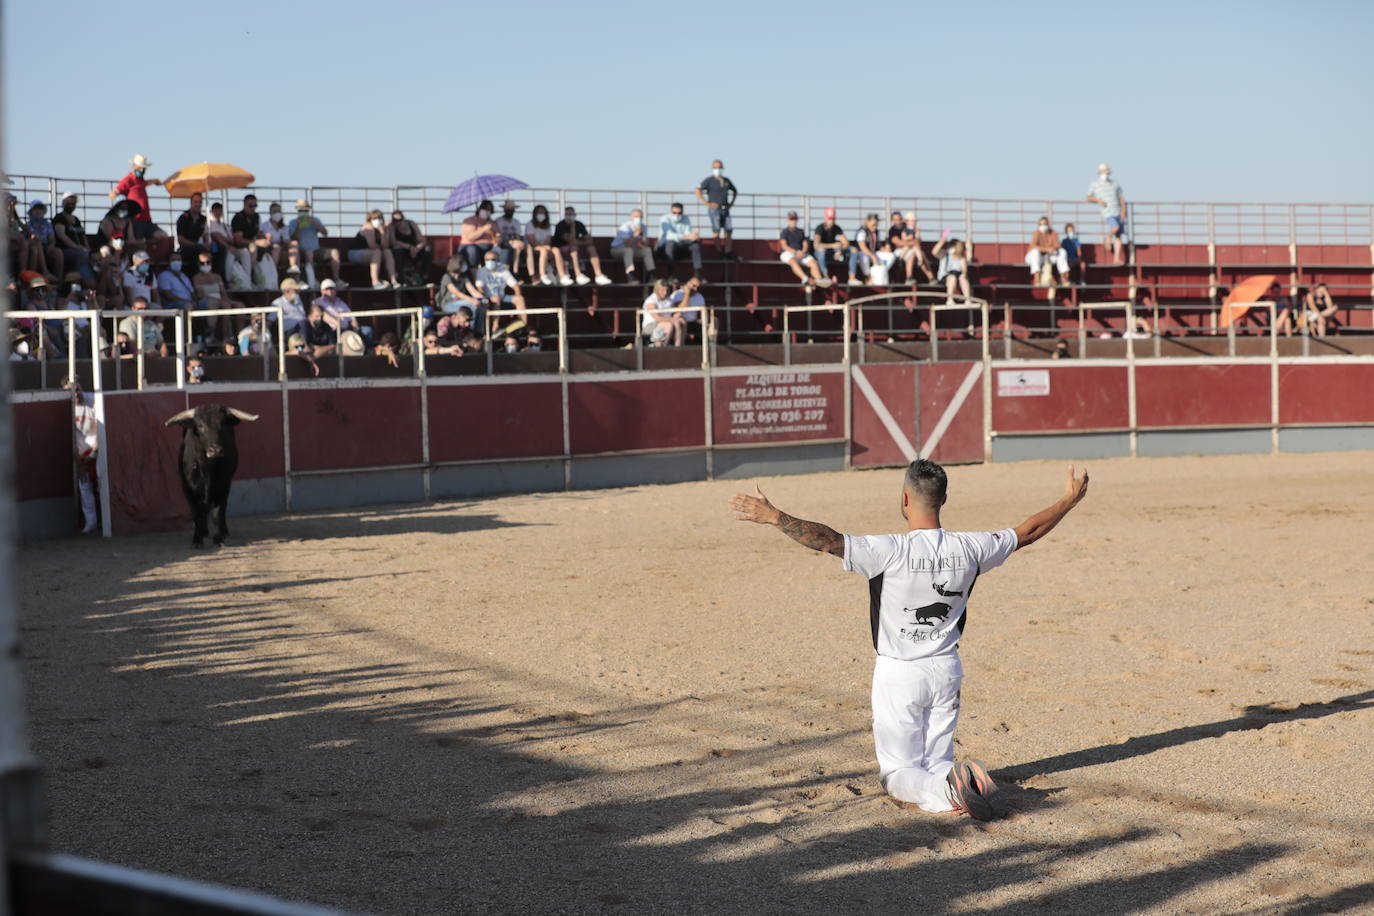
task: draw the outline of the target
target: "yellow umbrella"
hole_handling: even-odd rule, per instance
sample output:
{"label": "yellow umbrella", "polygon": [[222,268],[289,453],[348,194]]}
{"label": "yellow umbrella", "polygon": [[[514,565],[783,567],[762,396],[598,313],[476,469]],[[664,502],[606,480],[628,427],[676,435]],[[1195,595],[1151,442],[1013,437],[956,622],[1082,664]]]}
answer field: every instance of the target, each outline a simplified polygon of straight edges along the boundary
{"label": "yellow umbrella", "polygon": [[163,184],[170,197],[187,197],[196,192],[204,193],[212,190],[247,187],[255,181],[255,175],[232,164],[206,162],[188,166],[178,170],[164,180]]}

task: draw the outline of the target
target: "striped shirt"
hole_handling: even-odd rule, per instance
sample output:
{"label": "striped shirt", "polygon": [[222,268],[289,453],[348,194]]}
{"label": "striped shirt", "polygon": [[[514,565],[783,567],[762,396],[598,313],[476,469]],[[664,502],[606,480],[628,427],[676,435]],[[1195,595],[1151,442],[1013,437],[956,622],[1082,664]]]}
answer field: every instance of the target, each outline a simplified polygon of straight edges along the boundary
{"label": "striped shirt", "polygon": [[1091,184],[1088,190],[1089,196],[1095,197],[1102,202],[1102,209],[1101,214],[1103,218],[1121,217],[1121,207],[1120,202],[1122,194],[1121,186],[1107,175],[1102,174]]}

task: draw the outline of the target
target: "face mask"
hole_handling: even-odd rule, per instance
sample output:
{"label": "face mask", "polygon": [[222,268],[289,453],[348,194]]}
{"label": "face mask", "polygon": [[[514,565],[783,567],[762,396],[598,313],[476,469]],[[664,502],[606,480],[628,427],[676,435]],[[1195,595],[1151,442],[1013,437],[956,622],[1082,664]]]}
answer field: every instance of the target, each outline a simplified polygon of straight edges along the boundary
{"label": "face mask", "polygon": [[713,168],[712,173],[714,177],[719,177],[723,174],[723,169],[719,168]]}
{"label": "face mask", "polygon": [[515,213],[515,209],[507,209],[503,211],[504,217],[509,220],[513,218]]}
{"label": "face mask", "polygon": [[1070,239],[1076,238],[1076,230],[1069,229],[1065,231],[1066,237]]}
{"label": "face mask", "polygon": [[484,263],[485,269],[489,271],[496,271],[498,262],[494,260],[486,260]]}
{"label": "face mask", "polygon": [[492,211],[485,208],[479,211],[479,215],[485,218],[489,219],[492,215]]}
{"label": "face mask", "polygon": [[114,251],[121,251],[124,247],[124,240],[121,238],[117,238],[112,241],[112,246]]}
{"label": "face mask", "polygon": [[505,346],[505,350],[509,353],[513,353],[518,351],[518,345],[516,341],[512,340],[507,342]]}
{"label": "face mask", "polygon": [[310,210],[297,210],[298,218],[302,220],[308,219],[310,215]]}
{"label": "face mask", "polygon": [[204,368],[201,366],[195,366],[190,368],[190,374],[192,378],[200,379],[204,377]]}
{"label": "face mask", "polygon": [[1050,226],[1042,224],[1038,227],[1040,232],[1044,233],[1050,231]]}
{"label": "face mask", "polygon": [[145,173],[145,169],[137,169],[133,171],[137,177],[142,178]]}
{"label": "face mask", "polygon": [[199,272],[203,273],[207,273],[211,271],[213,265],[206,263],[201,263],[199,266]]}
{"label": "face mask", "polygon": [[21,340],[16,347],[16,352],[21,355],[28,355],[29,351],[29,343],[25,340]]}
{"label": "face mask", "polygon": [[127,217],[128,213],[127,209],[120,209],[116,211],[116,217],[122,219]]}
{"label": "face mask", "polygon": [[147,274],[149,271],[149,265],[145,262],[146,263],[141,263],[136,266],[137,272],[141,274]]}
{"label": "face mask", "polygon": [[277,211],[270,214],[270,220],[275,223],[281,223],[283,218],[281,211]]}
{"label": "face mask", "polygon": [[542,350],[542,344],[538,341],[530,341],[527,345],[527,350],[534,351],[538,351]]}
{"label": "face mask", "polygon": [[371,225],[376,229],[382,229],[384,225],[383,219],[378,218],[371,221]]}
{"label": "face mask", "polygon": [[82,287],[78,284],[72,284],[70,291],[70,295],[73,297],[80,298],[82,291]]}
{"label": "face mask", "polygon": [[631,224],[636,228],[640,227],[642,223],[641,217],[633,217],[631,220]]}
{"label": "face mask", "polygon": [[169,267],[172,271],[176,272],[180,272],[182,268],[182,262],[179,260],[173,260],[169,262]]}

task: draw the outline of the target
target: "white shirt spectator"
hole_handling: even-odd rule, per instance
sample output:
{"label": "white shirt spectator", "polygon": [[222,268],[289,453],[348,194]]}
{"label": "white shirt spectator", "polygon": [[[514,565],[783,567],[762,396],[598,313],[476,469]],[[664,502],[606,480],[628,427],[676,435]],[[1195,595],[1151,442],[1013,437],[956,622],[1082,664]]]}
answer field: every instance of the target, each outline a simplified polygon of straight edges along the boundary
{"label": "white shirt spectator", "polygon": [[552,235],[552,225],[541,227],[531,221],[525,224],[525,236],[536,245],[547,245],[551,243]]}
{"label": "white shirt spectator", "polygon": [[610,247],[614,249],[624,247],[631,244],[637,239],[641,240],[645,238],[642,220],[637,226],[634,220],[629,220],[622,224],[617,230]]}
{"label": "white shirt spectator", "polygon": [[511,297],[505,293],[507,289],[513,290],[518,288],[518,284],[511,272],[503,264],[494,269],[489,269],[484,266],[478,269],[477,276],[477,285],[484,298],[489,300],[494,297],[499,297],[502,302],[508,301]]}

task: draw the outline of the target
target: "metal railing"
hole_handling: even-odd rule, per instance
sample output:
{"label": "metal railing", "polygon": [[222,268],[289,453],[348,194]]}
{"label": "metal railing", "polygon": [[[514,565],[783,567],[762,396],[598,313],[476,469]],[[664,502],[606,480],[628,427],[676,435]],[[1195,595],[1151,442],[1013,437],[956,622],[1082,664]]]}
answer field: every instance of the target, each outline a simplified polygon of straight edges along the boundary
{"label": "metal railing", "polygon": [[566,373],[568,368],[568,345],[565,310],[555,308],[544,308],[542,309],[527,309],[522,311],[515,309],[501,309],[486,311],[485,318],[487,323],[484,346],[486,361],[487,375],[494,375],[494,356],[493,343],[498,324],[492,319],[503,317],[515,316],[523,320],[528,316],[543,315],[556,315],[558,324],[557,343],[558,369],[559,373]]}

